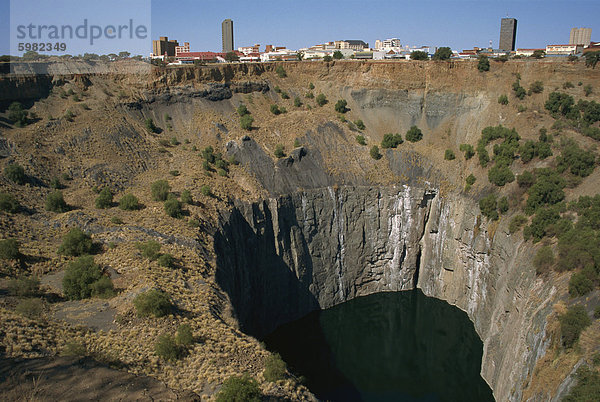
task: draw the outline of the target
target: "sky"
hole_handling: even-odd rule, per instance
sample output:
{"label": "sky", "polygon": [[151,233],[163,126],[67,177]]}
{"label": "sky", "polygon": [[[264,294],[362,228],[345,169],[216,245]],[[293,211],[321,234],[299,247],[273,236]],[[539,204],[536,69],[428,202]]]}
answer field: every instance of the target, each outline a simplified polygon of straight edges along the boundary
{"label": "sky", "polygon": [[[202,0],[160,1],[148,0],[57,0],[51,1],[29,0],[13,0],[13,4],[31,3],[18,16],[41,24],[59,21],[63,24],[80,24],[84,17],[106,24],[135,17],[149,26],[149,38],[132,43],[112,41],[90,47],[71,47],[72,54],[85,51],[97,53],[117,52],[122,47],[131,47],[133,53],[150,54],[152,40],[164,35],[182,42],[190,42],[192,51],[221,51],[221,21],[227,18],[233,19],[235,47],[261,44],[261,51],[266,43],[296,49],[330,41],[344,39],[361,39],[373,46],[376,39],[399,38],[403,46],[448,46],[455,50],[489,46],[490,39],[494,47],[498,47],[500,19],[507,16],[518,19],[516,47],[525,48],[542,48],[546,45],[568,43],[571,27],[592,27],[592,41],[600,41],[600,0],[569,1],[525,0],[514,1],[486,0],[471,1],[435,0],[408,1],[400,0],[343,0],[263,0],[248,1]],[[15,31],[11,27],[11,0],[0,0],[0,55],[9,53],[11,36]],[[58,2],[77,4],[66,12],[54,5]],[[78,12],[71,11],[77,6]]]}

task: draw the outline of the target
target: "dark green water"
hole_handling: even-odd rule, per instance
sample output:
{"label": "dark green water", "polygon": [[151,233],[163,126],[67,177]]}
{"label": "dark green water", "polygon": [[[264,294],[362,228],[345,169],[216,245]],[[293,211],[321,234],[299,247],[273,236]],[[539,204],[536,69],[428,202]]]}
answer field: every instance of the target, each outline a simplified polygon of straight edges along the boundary
{"label": "dark green water", "polygon": [[264,339],[269,349],[280,353],[294,374],[306,377],[306,385],[319,399],[335,401],[494,401],[491,390],[480,375],[482,344],[465,312],[443,301],[425,296],[420,290],[402,292],[382,293],[358,298],[326,310],[314,312],[296,321],[283,325]]}

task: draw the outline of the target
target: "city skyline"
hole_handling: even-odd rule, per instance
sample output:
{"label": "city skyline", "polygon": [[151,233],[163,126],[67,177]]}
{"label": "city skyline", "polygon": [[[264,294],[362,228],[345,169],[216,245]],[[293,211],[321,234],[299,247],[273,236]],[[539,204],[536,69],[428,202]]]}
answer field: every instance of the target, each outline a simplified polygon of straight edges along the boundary
{"label": "city skyline", "polygon": [[[456,1],[430,0],[421,2],[377,0],[369,2],[350,0],[342,2],[330,0],[298,2],[286,1],[234,2],[181,0],[175,4],[152,1],[152,15],[151,34],[146,47],[139,52],[145,56],[152,52],[151,40],[163,36],[190,43],[192,51],[222,51],[221,22],[226,19],[234,20],[235,48],[260,43],[262,47],[269,44],[296,49],[330,41],[351,39],[362,40],[373,45],[376,39],[399,38],[402,45],[421,46],[448,46],[455,50],[469,49],[475,46],[488,48],[490,40],[497,49],[501,18],[508,16],[519,21],[516,40],[516,48],[542,48],[549,44],[568,44],[571,27],[592,28],[592,41],[600,41],[600,24],[597,17],[600,13],[600,1],[541,1],[533,0],[500,2],[496,1]],[[3,39],[0,45],[0,54],[8,54],[10,26],[9,0],[0,0],[0,34]],[[136,13],[125,4],[121,13]]]}

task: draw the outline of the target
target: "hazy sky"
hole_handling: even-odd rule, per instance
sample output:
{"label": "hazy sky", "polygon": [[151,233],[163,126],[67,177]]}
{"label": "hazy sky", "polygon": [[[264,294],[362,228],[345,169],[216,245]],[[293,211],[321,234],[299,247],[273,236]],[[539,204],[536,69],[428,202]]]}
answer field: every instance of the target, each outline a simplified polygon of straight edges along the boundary
{"label": "hazy sky", "polygon": [[[197,0],[163,1],[151,1],[151,38],[156,40],[160,36],[167,36],[180,42],[189,41],[193,51],[221,51],[221,20],[231,18],[234,22],[235,47],[260,43],[263,50],[265,44],[284,45],[292,49],[340,39],[361,39],[373,46],[375,40],[396,37],[405,45],[449,46],[456,50],[489,45],[490,39],[494,47],[498,47],[500,19],[508,15],[518,19],[516,47],[536,48],[551,44],[568,43],[570,28],[575,27],[589,27],[593,29],[592,40],[600,41],[600,0],[568,1],[527,0],[513,1],[484,0],[474,1],[436,0],[406,1],[375,0],[369,1],[305,0],[249,1]],[[0,55],[9,52],[10,19],[10,0],[0,0]],[[124,16],[135,16],[141,12],[138,0],[134,8],[128,0],[123,0],[120,7],[107,7],[106,13]],[[147,40],[147,46],[138,52],[146,54],[151,53],[151,41]],[[80,5],[89,2],[90,6],[105,3],[101,1],[79,0]],[[37,15],[34,6],[31,11],[31,17],[46,17]],[[69,20],[70,16],[65,14],[65,23],[79,23]],[[98,13],[90,12],[91,18]]]}

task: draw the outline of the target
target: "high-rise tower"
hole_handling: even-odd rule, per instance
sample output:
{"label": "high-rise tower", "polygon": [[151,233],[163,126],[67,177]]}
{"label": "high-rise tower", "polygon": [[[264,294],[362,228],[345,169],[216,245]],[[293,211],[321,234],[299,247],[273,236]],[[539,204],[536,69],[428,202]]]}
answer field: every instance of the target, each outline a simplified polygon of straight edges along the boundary
{"label": "high-rise tower", "polygon": [[499,50],[511,51],[515,51],[516,34],[517,26],[517,20],[513,18],[502,18],[501,23],[499,46]]}
{"label": "high-rise tower", "polygon": [[576,45],[589,45],[591,40],[591,36],[592,30],[591,28],[572,28],[570,34],[570,39],[569,44]]}
{"label": "high-rise tower", "polygon": [[233,26],[233,21],[230,19],[225,19],[222,23],[222,51],[225,53],[233,51],[234,47]]}

